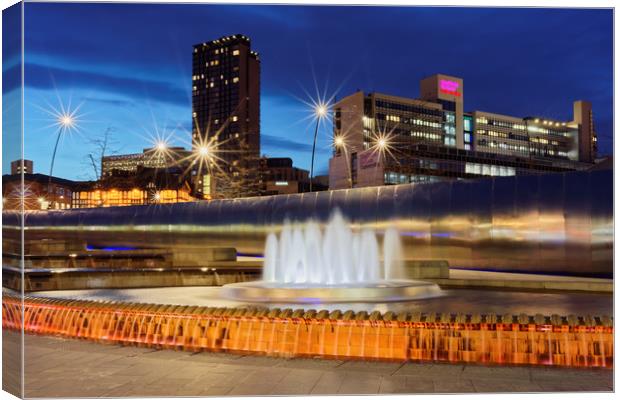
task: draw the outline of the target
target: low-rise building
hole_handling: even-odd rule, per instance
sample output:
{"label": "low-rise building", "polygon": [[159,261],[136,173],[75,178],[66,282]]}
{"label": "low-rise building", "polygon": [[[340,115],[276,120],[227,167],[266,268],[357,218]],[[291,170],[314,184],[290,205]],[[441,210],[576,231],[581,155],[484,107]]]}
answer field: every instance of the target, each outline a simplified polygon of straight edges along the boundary
{"label": "low-rise building", "polygon": [[143,153],[138,153],[106,156],[102,157],[101,168],[103,178],[111,176],[116,171],[123,171],[132,173],[136,173],[139,167],[161,169],[180,166],[183,164],[189,164],[191,156],[191,152],[181,147],[167,147],[165,151],[154,148],[143,149]]}
{"label": "low-rise building", "polygon": [[[2,184],[3,210],[20,210],[22,202],[24,210],[68,209],[72,207],[72,198],[74,189],[77,183],[74,181],[37,173],[16,173],[18,174],[3,175]],[[23,177],[23,187],[22,184],[22,175]]]}
{"label": "low-rise building", "polygon": [[[261,158],[261,178],[263,185],[262,195],[290,194],[306,192],[310,191],[310,184],[309,171],[304,169],[298,168],[293,166],[293,162],[291,158]],[[320,176],[313,179],[313,191],[327,190],[327,186]]]}
{"label": "low-rise building", "polygon": [[191,194],[191,185],[184,175],[182,170],[178,168],[168,168],[164,169],[152,168],[145,168],[139,166],[135,173],[127,171],[120,171],[116,170],[110,175],[98,181],[88,182],[82,182],[76,185],[72,202],[73,208],[85,208],[123,206],[187,202],[196,200]]}

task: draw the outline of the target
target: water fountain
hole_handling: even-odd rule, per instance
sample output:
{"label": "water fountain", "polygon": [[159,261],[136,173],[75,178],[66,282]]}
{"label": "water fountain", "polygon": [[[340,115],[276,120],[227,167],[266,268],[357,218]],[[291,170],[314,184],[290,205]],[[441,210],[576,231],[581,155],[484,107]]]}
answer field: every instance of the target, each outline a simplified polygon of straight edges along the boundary
{"label": "water fountain", "polygon": [[265,246],[263,277],[261,281],[237,283],[222,286],[222,295],[227,298],[241,301],[287,303],[379,302],[403,301],[438,296],[441,291],[437,285],[429,282],[405,279],[402,260],[402,252],[399,234],[394,228],[386,229],[381,250],[375,230],[366,228],[354,233],[348,221],[336,209],[323,232],[316,221],[311,220],[301,224],[286,222],[278,237],[274,232],[268,235]]}

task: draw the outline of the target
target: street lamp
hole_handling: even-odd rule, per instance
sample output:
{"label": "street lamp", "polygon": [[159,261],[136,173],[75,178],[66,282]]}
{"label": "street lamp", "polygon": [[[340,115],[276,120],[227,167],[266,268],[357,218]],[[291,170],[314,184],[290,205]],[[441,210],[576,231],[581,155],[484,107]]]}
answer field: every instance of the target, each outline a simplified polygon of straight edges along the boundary
{"label": "street lamp", "polygon": [[319,125],[322,119],[326,117],[328,112],[328,108],[327,104],[320,102],[315,106],[314,110],[314,114],[316,121],[313,142],[311,162],[310,179],[310,193],[313,189],[313,170],[316,144]]}
{"label": "street lamp", "polygon": [[336,136],[334,140],[335,147],[340,148],[340,147],[344,147],[344,139],[340,136]]}
{"label": "street lamp", "polygon": [[[203,196],[206,194],[203,192],[205,185],[204,179],[211,179],[211,165],[215,156],[214,151],[210,146],[210,142],[206,141],[197,143],[192,153],[193,158],[192,165],[197,165],[197,176],[201,181],[202,187],[201,191]],[[206,171],[209,176],[203,174],[203,168],[206,167]],[[196,181],[194,181],[194,185],[196,185]],[[209,187],[209,191],[211,190]]]}
{"label": "street lamp", "polygon": [[210,156],[210,150],[208,146],[209,145],[203,145],[199,147],[198,148],[198,153],[203,159],[208,160]]}
{"label": "street lamp", "polygon": [[75,123],[75,120],[72,114],[65,113],[58,116],[57,120],[57,124],[59,127],[52,156],[50,168],[50,172],[48,177],[48,181],[47,192],[50,197],[50,202],[48,208],[53,208],[55,196],[50,195],[51,191],[51,183],[55,159],[60,138],[63,132],[73,127]]}
{"label": "street lamp", "polygon": [[345,158],[345,162],[347,166],[348,178],[349,185],[351,189],[353,186],[352,177],[351,164],[350,162],[345,139],[342,135],[339,135],[334,137],[334,147],[337,149],[342,149]]}
{"label": "street lamp", "polygon": [[168,145],[165,141],[161,140],[156,143],[156,149],[158,153],[163,154],[167,151],[168,147]]}

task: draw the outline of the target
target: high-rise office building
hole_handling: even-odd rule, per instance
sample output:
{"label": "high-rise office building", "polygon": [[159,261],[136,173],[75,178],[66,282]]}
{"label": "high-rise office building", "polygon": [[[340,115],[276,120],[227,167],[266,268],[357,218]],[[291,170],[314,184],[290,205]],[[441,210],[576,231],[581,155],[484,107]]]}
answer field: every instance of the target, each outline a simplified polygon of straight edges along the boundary
{"label": "high-rise office building", "polygon": [[464,112],[463,79],[439,74],[421,80],[421,99],[398,97],[384,94],[356,92],[338,101],[333,107],[334,123],[334,155],[330,161],[330,189],[452,179],[473,178],[485,175],[516,175],[589,168],[596,158],[597,144],[590,102],[574,101],[573,120],[560,121],[542,117],[517,117],[479,111]]}
{"label": "high-rise office building", "polygon": [[195,45],[193,49],[192,138],[194,150],[201,146],[209,146],[209,151],[214,151],[217,157],[211,160],[218,165],[212,168],[207,166],[200,171],[195,171],[195,190],[206,198],[230,197],[224,193],[231,187],[236,185],[235,180],[252,179],[248,172],[256,169],[260,153],[260,63],[258,54],[251,50],[250,39],[246,36],[238,34]]}

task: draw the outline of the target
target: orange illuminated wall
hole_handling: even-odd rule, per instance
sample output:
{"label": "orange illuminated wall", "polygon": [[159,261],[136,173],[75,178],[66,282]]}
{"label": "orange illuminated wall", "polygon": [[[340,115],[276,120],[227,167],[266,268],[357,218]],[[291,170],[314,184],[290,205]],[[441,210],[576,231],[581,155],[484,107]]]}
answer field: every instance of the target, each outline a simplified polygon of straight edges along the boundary
{"label": "orange illuminated wall", "polygon": [[166,189],[153,192],[140,189],[122,190],[110,189],[108,190],[101,190],[83,191],[75,192],[73,196],[73,208],[80,208],[107,207],[170,203],[187,202],[196,200],[186,190],[176,189]]}
{"label": "orange illuminated wall", "polygon": [[391,360],[417,360],[506,364],[536,364],[581,367],[613,367],[613,322],[609,317],[541,316],[451,315],[395,313],[326,311],[254,308],[224,308],[46,299],[40,298],[25,298],[23,304],[18,297],[3,295],[2,328],[24,329],[26,333],[55,335],[99,341],[181,349],[191,351],[218,351],[291,357],[357,358]]}

